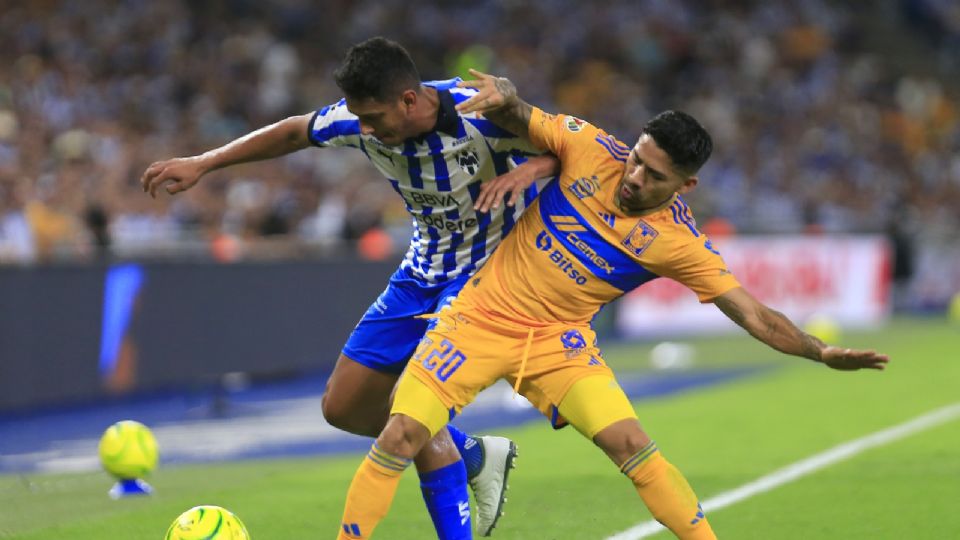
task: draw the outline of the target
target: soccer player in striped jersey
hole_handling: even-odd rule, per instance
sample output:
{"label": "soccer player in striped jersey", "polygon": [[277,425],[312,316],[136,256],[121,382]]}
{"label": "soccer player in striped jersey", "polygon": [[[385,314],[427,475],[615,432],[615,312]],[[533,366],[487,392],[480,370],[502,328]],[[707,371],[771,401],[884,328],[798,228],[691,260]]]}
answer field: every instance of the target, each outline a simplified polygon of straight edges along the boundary
{"label": "soccer player in striped jersey", "polygon": [[[412,60],[402,46],[380,37],[352,46],[334,78],[346,97],[313,113],[282,120],[201,155],[158,162],[150,165],[141,179],[144,190],[154,196],[162,186],[172,195],[193,187],[205,173],[234,164],[277,157],[309,147],[345,146],[359,149],[386,178],[401,197],[413,219],[413,234],[407,255],[379,298],[371,305],[345,344],[323,395],[323,414],[332,425],[353,433],[376,437],[388,418],[390,393],[429,323],[419,316],[436,312],[451,300],[507,234],[536,191],[529,189],[514,205],[483,202],[482,183],[502,174],[539,152],[528,142],[474,113],[460,115],[454,108],[476,92],[457,86],[459,79],[423,83]],[[441,540],[470,538],[470,514],[466,485],[468,478],[477,500],[477,528],[481,535],[489,535],[501,514],[508,473],[517,454],[513,442],[501,437],[471,437],[451,427],[426,446],[416,459],[424,497]],[[551,169],[554,160],[534,157],[522,165],[536,175],[537,168]],[[346,536],[365,537],[354,523],[343,523]]]}
{"label": "soccer player in striped jersey", "polygon": [[[784,353],[801,356],[840,370],[883,369],[889,358],[874,352],[832,347],[803,332],[781,314],[760,303],[740,286],[713,245],[699,230],[681,195],[697,186],[697,172],[712,152],[710,136],[693,117],[670,110],[648,121],[635,145],[629,146],[584,121],[571,116],[548,114],[519,100],[510,81],[476,73],[480,80],[464,83],[481,91],[461,106],[461,110],[478,111],[558,157],[562,166],[559,177],[546,186],[506,239],[424,337],[397,388],[390,419],[356,474],[347,497],[343,519],[370,532],[389,508],[401,473],[418,449],[481,391],[503,377],[540,410],[567,422],[601,448],[631,482],[653,516],[681,539],[704,540],[716,538],[689,484],[642,429],[633,408],[602,357],[590,322],[602,306],[651,280],[667,276],[694,290],[702,302],[711,302],[754,337]],[[530,181],[518,170],[491,182],[492,191],[520,189]]]}

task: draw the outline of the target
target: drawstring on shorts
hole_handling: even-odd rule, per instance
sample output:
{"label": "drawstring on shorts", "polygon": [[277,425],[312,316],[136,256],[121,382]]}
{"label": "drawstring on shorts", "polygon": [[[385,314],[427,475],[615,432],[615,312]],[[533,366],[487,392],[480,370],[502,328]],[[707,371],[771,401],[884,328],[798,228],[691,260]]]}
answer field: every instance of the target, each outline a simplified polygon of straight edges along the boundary
{"label": "drawstring on shorts", "polygon": [[522,380],[532,344],[534,329],[532,328],[528,328],[528,332],[520,367],[518,375],[514,385],[515,397],[519,392],[520,385]]}

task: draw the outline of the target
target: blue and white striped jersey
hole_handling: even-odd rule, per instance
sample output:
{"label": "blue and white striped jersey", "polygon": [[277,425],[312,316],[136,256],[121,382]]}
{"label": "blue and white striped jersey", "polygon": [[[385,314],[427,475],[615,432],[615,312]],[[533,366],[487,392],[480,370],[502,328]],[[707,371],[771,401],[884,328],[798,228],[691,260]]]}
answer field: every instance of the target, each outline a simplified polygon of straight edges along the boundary
{"label": "blue and white striped jersey", "polygon": [[316,146],[347,146],[360,149],[379,171],[386,176],[403,199],[413,219],[413,234],[409,248],[401,267],[428,283],[441,283],[464,274],[471,274],[483,264],[537,193],[534,185],[512,209],[502,205],[486,214],[476,213],[473,207],[483,181],[493,179],[526,160],[527,156],[543,153],[527,141],[498,127],[476,114],[461,115],[453,107],[474,94],[476,90],[456,87],[457,79],[422,83],[438,89],[440,108],[436,129],[417,138],[406,140],[401,146],[387,146],[371,135],[361,135],[358,118],[347,110],[345,99],[316,112],[309,125],[309,138]]}

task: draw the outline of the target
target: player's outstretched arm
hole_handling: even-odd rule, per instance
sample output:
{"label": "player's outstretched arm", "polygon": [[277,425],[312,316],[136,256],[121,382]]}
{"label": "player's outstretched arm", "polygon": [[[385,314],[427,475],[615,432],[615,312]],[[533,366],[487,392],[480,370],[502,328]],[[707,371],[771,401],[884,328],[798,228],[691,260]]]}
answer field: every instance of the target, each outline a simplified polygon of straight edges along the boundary
{"label": "player's outstretched arm", "polygon": [[235,164],[256,161],[278,157],[308,147],[310,143],[307,133],[312,114],[288,118],[245,135],[225,145],[196,156],[169,159],[151,164],[142,175],[141,184],[144,191],[155,197],[158,189],[166,184],[166,191],[170,194],[182,192],[196,185],[202,176],[209,172]]}
{"label": "player's outstretched arm", "polygon": [[823,363],[836,370],[884,369],[890,358],[871,350],[858,350],[831,346],[797,328],[788,318],[758,301],[743,288],[739,287],[715,298],[713,302],[722,312],[754,337],[775,349],[788,354],[805,357]]}
{"label": "player's outstretched arm", "polygon": [[560,170],[560,160],[550,153],[532,157],[514,169],[504,174],[482,184],[480,193],[475,204],[475,210],[482,212],[486,212],[493,208],[498,208],[505,195],[510,194],[506,202],[507,206],[514,206],[523,191],[531,185],[538,179],[556,175]]}
{"label": "player's outstretched arm", "polygon": [[532,106],[519,98],[515,85],[506,78],[493,76],[470,68],[469,72],[477,79],[457,83],[461,87],[478,89],[478,93],[467,100],[457,105],[457,110],[462,113],[479,112],[499,126],[524,138],[528,138],[528,127],[532,112]]}

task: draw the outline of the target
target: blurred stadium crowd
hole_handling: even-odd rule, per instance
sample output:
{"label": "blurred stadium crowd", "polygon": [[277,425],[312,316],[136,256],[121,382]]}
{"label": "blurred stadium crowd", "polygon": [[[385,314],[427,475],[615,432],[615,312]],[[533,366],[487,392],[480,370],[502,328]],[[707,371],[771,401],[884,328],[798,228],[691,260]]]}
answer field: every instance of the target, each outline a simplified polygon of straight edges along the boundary
{"label": "blurred stadium crowd", "polygon": [[[646,119],[664,108],[680,108],[697,116],[714,135],[716,148],[694,202],[701,223],[739,232],[883,232],[908,245],[954,246],[960,221],[960,119],[957,80],[936,75],[960,71],[960,7],[950,0],[886,1],[869,14],[856,4],[811,0],[768,1],[612,0],[600,4],[570,0],[445,2],[394,0],[227,0],[212,2],[129,0],[27,0],[4,2],[0,15],[0,262],[32,262],[112,255],[211,254],[221,259],[310,253],[385,231],[402,247],[410,224],[402,205],[357,151],[305,151],[277,160],[215,172],[186,196],[149,198],[139,190],[139,176],[150,161],[202,152],[285,116],[305,113],[340,98],[331,75],[350,44],[380,33],[408,47],[425,79],[448,78],[473,66],[512,78],[530,103],[578,115],[631,142]],[[878,37],[874,25],[886,16],[901,31]],[[893,49],[911,52],[907,62],[894,62]]]}

